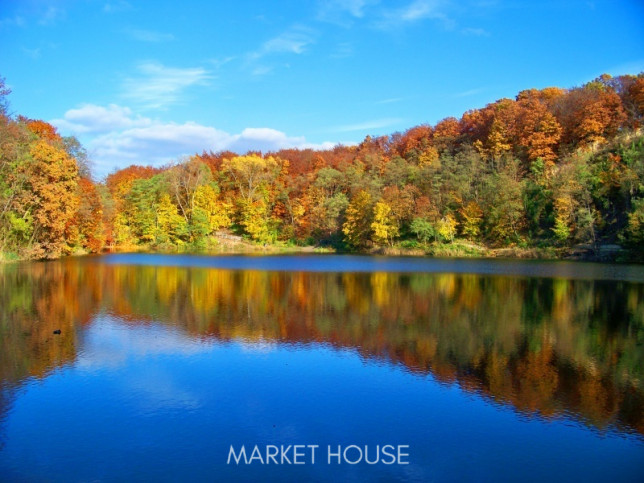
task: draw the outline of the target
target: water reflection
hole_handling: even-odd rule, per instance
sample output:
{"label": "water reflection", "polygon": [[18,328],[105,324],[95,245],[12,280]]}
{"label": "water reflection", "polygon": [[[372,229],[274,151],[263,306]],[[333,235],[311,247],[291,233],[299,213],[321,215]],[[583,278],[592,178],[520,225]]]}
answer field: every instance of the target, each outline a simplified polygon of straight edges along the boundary
{"label": "water reflection", "polygon": [[[154,320],[201,341],[244,341],[250,350],[269,350],[276,344],[321,343],[358,350],[365,358],[378,359],[418,373],[430,374],[438,381],[458,384],[466,391],[476,392],[528,415],[549,418],[566,413],[593,427],[644,434],[644,348],[644,283],[493,276],[462,274],[288,272],[107,264],[99,258],[7,266],[0,270],[0,379],[4,388],[0,412],[6,411],[9,392],[28,378],[42,378],[63,364],[91,364],[96,358],[79,350],[99,350],[101,345],[78,341],[83,327],[101,323],[101,314],[113,315],[134,329],[128,336],[148,343],[140,348],[143,354],[170,346],[176,351],[198,350],[199,345],[186,342],[184,337],[154,336]],[[110,333],[95,332],[109,344]]]}

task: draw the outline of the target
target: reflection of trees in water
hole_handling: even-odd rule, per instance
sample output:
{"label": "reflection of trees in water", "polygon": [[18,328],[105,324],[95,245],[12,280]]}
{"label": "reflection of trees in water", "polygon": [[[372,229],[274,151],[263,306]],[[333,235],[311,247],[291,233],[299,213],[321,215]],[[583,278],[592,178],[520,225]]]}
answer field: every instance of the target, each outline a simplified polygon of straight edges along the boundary
{"label": "reflection of trees in water", "polygon": [[[104,265],[88,261],[68,260],[6,267],[0,274],[1,355],[0,376],[5,383],[15,383],[28,376],[43,376],[54,367],[74,361],[76,348],[74,327],[88,322],[99,309],[108,311],[131,323],[154,320],[183,327],[190,335],[223,339],[268,340],[298,343],[325,342],[340,347],[354,347],[366,356],[384,358],[419,373],[431,373],[438,381],[459,383],[465,390],[476,391],[521,411],[549,417],[565,412],[575,413],[588,423],[598,427],[616,425],[644,432],[644,398],[642,390],[644,355],[641,344],[644,333],[644,285],[632,283],[447,274],[330,273],[298,273]],[[61,328],[63,334],[54,337],[53,330]]]}
{"label": "reflection of trees in water", "polygon": [[[0,374],[3,384],[17,382],[27,376],[43,377],[54,368],[74,360],[76,351],[74,326],[79,320],[83,304],[82,295],[79,290],[79,279],[68,271],[62,264],[43,264],[36,264],[5,267],[0,274]],[[54,330],[62,330],[60,335],[53,334]]]}

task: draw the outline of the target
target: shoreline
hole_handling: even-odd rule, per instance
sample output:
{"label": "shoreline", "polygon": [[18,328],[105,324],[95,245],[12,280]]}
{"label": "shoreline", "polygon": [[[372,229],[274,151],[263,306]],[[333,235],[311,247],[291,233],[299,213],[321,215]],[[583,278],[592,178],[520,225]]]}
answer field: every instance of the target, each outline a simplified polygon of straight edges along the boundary
{"label": "shoreline", "polygon": [[[436,243],[412,247],[397,246],[373,247],[361,250],[351,251],[338,249],[333,247],[308,245],[304,246],[267,244],[262,245],[241,241],[227,241],[201,250],[174,248],[174,249],[154,247],[147,245],[108,248],[95,255],[118,253],[178,254],[211,256],[224,255],[251,255],[338,254],[393,257],[397,256],[427,258],[531,260],[569,261],[606,263],[631,264],[642,264],[644,261],[639,253],[613,244],[598,245],[595,250],[588,246],[581,246],[561,248],[553,247],[513,247],[493,248],[468,242],[456,242],[445,244]],[[0,253],[0,265],[28,261],[36,261],[36,259],[9,257]],[[90,252],[78,251],[61,257],[41,260],[51,260],[90,255]]]}

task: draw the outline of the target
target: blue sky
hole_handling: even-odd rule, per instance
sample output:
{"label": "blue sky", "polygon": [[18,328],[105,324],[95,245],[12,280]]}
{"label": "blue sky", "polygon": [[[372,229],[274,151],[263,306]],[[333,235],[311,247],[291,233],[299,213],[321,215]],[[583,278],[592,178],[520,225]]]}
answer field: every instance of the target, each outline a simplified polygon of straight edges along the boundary
{"label": "blue sky", "polygon": [[607,71],[614,75],[644,71],[644,1],[625,1],[364,0],[306,1],[262,1],[0,0],[0,73],[13,91],[9,99],[13,112],[53,122],[64,135],[76,135],[90,151],[98,177],[133,163],[158,165],[206,149],[244,151],[248,149],[274,150],[284,147],[320,147],[359,142],[367,135],[389,134],[422,123],[434,123],[447,116],[459,117],[463,112],[532,87],[580,85]]}

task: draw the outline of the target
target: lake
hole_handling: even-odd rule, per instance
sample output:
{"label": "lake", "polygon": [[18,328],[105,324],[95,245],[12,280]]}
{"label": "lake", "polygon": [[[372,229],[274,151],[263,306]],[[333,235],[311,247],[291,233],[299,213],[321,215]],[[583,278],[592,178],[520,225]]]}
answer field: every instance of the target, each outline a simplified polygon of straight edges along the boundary
{"label": "lake", "polygon": [[0,481],[210,481],[214,480],[415,481],[607,481],[644,481],[644,266],[559,262],[439,259],[324,255],[278,256],[203,256],[116,254],[0,266]]}

